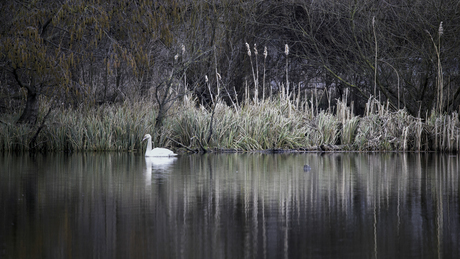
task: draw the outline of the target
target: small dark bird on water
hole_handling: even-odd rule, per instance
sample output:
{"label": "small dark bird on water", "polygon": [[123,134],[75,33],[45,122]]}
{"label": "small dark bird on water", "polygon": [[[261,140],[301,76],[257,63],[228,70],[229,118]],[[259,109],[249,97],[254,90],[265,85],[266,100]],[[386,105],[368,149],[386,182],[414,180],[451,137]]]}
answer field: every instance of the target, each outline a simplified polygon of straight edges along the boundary
{"label": "small dark bird on water", "polygon": [[311,169],[311,167],[307,164],[308,165],[304,165],[303,170],[305,172],[309,172]]}

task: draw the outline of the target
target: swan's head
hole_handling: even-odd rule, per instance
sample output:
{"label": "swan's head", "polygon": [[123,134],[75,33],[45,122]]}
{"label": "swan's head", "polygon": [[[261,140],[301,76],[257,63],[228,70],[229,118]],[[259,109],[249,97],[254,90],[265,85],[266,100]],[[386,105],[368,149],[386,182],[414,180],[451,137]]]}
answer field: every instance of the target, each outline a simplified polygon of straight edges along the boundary
{"label": "swan's head", "polygon": [[149,139],[151,139],[151,135],[149,134],[145,134],[143,139],[141,140],[143,141]]}

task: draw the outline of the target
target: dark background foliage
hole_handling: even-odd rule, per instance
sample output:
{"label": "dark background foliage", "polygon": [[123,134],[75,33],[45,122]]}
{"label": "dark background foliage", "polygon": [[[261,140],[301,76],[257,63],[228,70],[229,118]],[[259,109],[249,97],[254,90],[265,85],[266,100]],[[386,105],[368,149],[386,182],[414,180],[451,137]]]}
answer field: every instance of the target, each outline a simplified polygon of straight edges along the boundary
{"label": "dark background foliage", "polygon": [[[18,1],[5,1],[0,4],[0,113],[20,113],[19,122],[36,123],[40,99],[48,99],[62,106],[96,105],[138,100],[149,95],[164,110],[185,91],[192,91],[201,104],[210,105],[217,90],[210,90],[208,85],[219,85],[221,97],[230,104],[243,99],[247,89],[259,88],[259,92],[278,92],[288,79],[291,91],[311,93],[316,90],[322,92],[322,106],[327,105],[327,99],[339,98],[348,88],[351,94],[349,101],[359,113],[371,95],[395,108],[406,108],[411,114],[424,116],[428,111],[451,112],[459,108],[460,3],[454,0],[384,1],[358,0],[288,1],[205,1],[183,0],[157,1],[89,1],[77,0],[65,2],[53,1]],[[247,55],[246,42],[250,44],[252,56]],[[285,44],[289,46],[289,56],[285,55]],[[264,57],[263,48],[267,46],[268,56]],[[252,69],[258,74],[255,84]],[[255,43],[259,54],[253,53]]]}

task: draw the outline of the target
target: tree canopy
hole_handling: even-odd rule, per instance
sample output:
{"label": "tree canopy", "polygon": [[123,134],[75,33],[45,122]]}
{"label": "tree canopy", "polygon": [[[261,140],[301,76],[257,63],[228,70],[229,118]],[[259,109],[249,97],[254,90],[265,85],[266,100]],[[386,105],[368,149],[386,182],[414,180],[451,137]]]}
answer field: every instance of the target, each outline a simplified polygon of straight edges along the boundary
{"label": "tree canopy", "polygon": [[[186,89],[193,92],[201,103],[212,103],[213,90],[206,85],[218,85],[226,102],[241,101],[246,87],[266,88],[258,91],[279,91],[283,83],[289,82],[300,91],[322,90],[335,98],[340,97],[346,88],[350,89],[358,112],[370,96],[376,96],[391,103],[394,108],[407,108],[412,114],[423,113],[436,108],[439,112],[458,111],[460,90],[459,66],[460,4],[455,0],[386,1],[352,0],[301,1],[297,0],[275,1],[198,1],[194,0],[140,1],[119,0],[113,1],[84,0],[61,1],[35,1],[17,0],[0,3],[0,32],[0,98],[0,112],[21,111],[20,123],[36,123],[39,101],[44,98],[66,106],[90,105],[139,98],[150,93],[171,93],[171,87]],[[250,57],[247,54],[246,43],[261,54]],[[285,43],[289,46],[290,55],[284,55]],[[251,69],[267,78],[255,77]],[[265,46],[268,54],[262,55]]]}
{"label": "tree canopy", "polygon": [[[173,38],[169,29],[170,24],[162,21],[176,22],[178,15],[166,13],[165,6],[149,1],[116,1],[109,3],[102,1],[9,1],[1,5],[2,23],[0,48],[1,68],[6,81],[2,85],[2,92],[8,96],[15,97],[25,92],[27,103],[19,122],[35,123],[38,107],[38,96],[42,95],[51,98],[55,98],[64,103],[73,105],[86,100],[97,101],[93,95],[103,93],[102,99],[116,98],[108,96],[103,90],[115,81],[114,88],[121,92],[122,85],[127,80],[136,80],[146,72],[145,68],[152,65],[151,42],[160,41],[167,46],[171,45]],[[174,8],[174,3],[169,3],[168,8]]]}

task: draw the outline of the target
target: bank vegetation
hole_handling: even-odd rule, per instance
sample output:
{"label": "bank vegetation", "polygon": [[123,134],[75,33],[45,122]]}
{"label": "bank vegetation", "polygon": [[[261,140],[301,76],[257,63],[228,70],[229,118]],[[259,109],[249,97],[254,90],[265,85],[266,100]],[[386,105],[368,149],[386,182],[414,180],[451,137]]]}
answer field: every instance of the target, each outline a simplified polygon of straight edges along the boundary
{"label": "bank vegetation", "polygon": [[457,112],[447,115],[440,115],[433,112],[424,119],[412,116],[406,110],[391,110],[388,102],[383,103],[374,98],[369,99],[363,116],[355,115],[352,108],[346,104],[346,97],[336,100],[335,109],[318,110],[314,105],[314,98],[301,103],[297,98],[280,95],[260,101],[246,101],[242,103],[235,103],[236,109],[218,98],[211,109],[196,104],[197,100],[192,96],[186,95],[169,110],[161,130],[157,132],[155,124],[159,109],[152,101],[145,99],[139,102],[100,106],[96,109],[84,107],[63,109],[49,109],[50,104],[43,102],[39,114],[40,123],[33,127],[27,124],[16,125],[14,117],[3,118],[0,127],[0,151],[63,151],[67,152],[84,151],[119,151],[144,152],[146,144],[141,142],[143,135],[148,132],[154,136],[154,145],[170,148],[180,153],[195,152],[230,152],[241,151],[288,152],[363,151],[431,151],[458,152],[460,145],[460,124]]}
{"label": "bank vegetation", "polygon": [[154,134],[154,144],[192,152],[205,152],[215,150],[413,150],[458,151],[458,115],[460,104],[460,15],[460,4],[453,0],[390,1],[346,0],[305,1],[301,0],[268,1],[196,0],[141,1],[119,0],[107,2],[95,0],[49,1],[16,1],[0,2],[0,150],[141,150],[140,139],[145,132]]}

